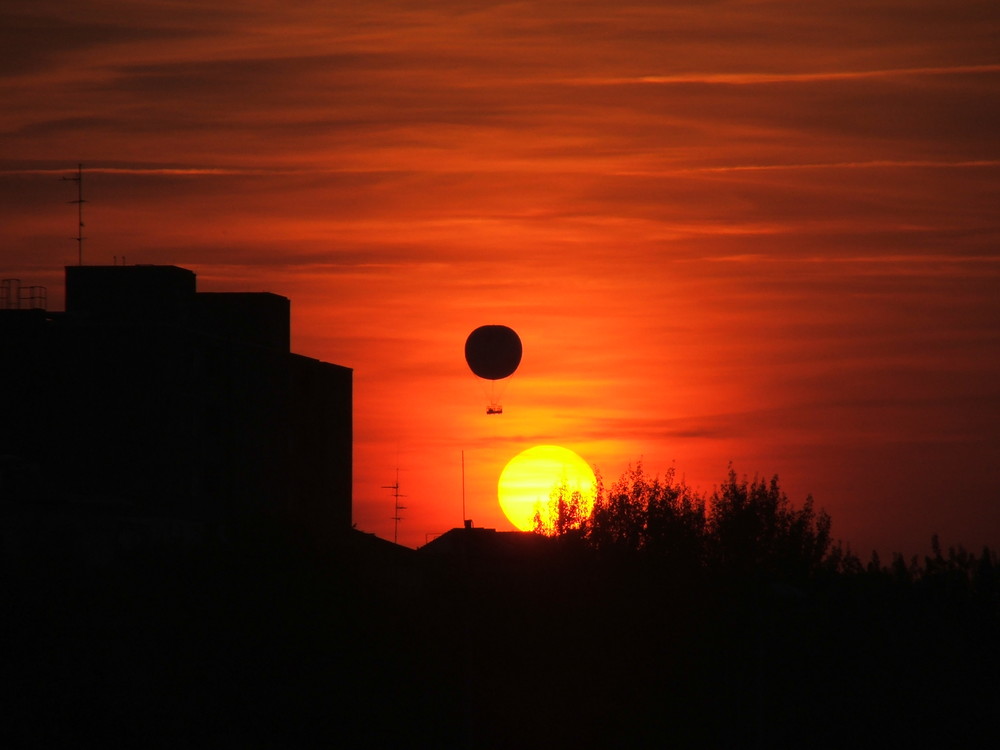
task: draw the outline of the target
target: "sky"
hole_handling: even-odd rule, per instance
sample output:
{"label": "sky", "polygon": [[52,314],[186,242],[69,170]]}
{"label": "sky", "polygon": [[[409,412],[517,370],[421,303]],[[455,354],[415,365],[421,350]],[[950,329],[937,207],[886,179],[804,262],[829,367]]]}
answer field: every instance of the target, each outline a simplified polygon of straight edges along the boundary
{"label": "sky", "polygon": [[[84,263],[173,263],[196,271],[200,291],[271,291],[291,298],[293,351],[354,369],[354,521],[358,528],[392,540],[396,473],[403,506],[398,541],[414,548],[471,517],[476,526],[511,530],[496,501],[496,480],[509,457],[536,444],[556,444],[577,451],[609,484],[637,462],[652,476],[671,471],[707,494],[729,473],[778,478],[794,506],[810,496],[833,517],[833,535],[856,552],[926,553],[934,532],[947,544],[1000,547],[1000,5],[993,0],[815,0],[448,2],[277,0],[5,0],[0,18],[0,276],[48,288],[49,309],[62,309],[63,267],[77,262],[75,184],[59,181],[84,164]],[[503,416],[485,416],[488,395],[462,359],[465,337],[482,324],[509,324],[523,339],[524,360],[503,391]]]}

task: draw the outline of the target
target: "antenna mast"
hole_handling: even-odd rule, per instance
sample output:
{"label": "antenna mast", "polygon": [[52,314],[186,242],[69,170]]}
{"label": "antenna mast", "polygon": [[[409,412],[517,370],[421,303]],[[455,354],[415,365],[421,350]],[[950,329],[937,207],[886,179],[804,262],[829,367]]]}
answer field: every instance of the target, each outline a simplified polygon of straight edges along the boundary
{"label": "antenna mast", "polygon": [[76,237],[74,238],[78,244],[78,265],[82,265],[83,247],[84,238],[83,233],[84,224],[83,219],[83,205],[86,201],[83,198],[83,179],[82,164],[78,164],[77,174],[74,176],[65,177],[60,178],[65,181],[73,181],[77,183],[78,189],[77,200],[68,202],[71,204],[77,204],[78,208],[78,232]]}
{"label": "antenna mast", "polygon": [[397,466],[396,471],[396,479],[393,485],[382,486],[382,488],[392,490],[394,499],[394,515],[391,520],[394,520],[394,543],[398,545],[398,522],[403,519],[400,515],[400,511],[405,510],[405,506],[400,505],[399,499],[406,496],[399,493],[399,470]]}

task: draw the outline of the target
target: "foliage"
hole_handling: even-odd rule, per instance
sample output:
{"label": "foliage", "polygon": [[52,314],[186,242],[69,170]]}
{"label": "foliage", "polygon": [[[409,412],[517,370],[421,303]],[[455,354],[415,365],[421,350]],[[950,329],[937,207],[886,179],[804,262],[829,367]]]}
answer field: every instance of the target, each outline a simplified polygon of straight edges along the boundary
{"label": "foliage", "polygon": [[986,547],[978,556],[957,545],[944,550],[936,534],[931,538],[931,555],[907,557],[895,552],[886,564],[875,550],[866,563],[831,537],[831,518],[807,496],[800,507],[794,507],[780,487],[779,479],[739,476],[731,467],[725,481],[706,497],[688,487],[672,468],[663,477],[647,475],[640,461],[608,487],[598,475],[593,506],[564,485],[554,488],[548,506],[535,515],[535,531],[592,551],[602,561],[644,561],[671,573],[675,580],[701,573],[720,581],[764,581],[801,587],[812,581],[822,580],[842,586],[858,580],[869,590],[905,592],[912,591],[943,606],[974,599],[987,610],[1000,615],[1000,565],[996,553]]}
{"label": "foliage", "polygon": [[684,559],[691,562],[699,562],[703,560],[705,545],[706,513],[704,501],[682,481],[677,481],[673,466],[662,480],[658,477],[649,478],[645,473],[642,464],[632,467],[606,492],[600,492],[595,500],[594,510],[584,527],[587,540],[594,549],[607,551],[641,550],[647,554]]}
{"label": "foliage", "polygon": [[731,468],[726,481],[707,500],[678,479],[673,466],[663,478],[647,476],[641,462],[630,468],[608,489],[599,478],[592,511],[585,515],[578,495],[567,496],[565,487],[555,489],[550,501],[549,521],[536,514],[535,531],[549,535],[578,537],[591,548],[606,555],[641,553],[647,557],[745,574],[758,573],[797,578],[810,576],[831,564],[831,518],[823,511],[815,510],[810,496],[798,510],[791,506],[776,476],[769,480],[740,478]]}
{"label": "foliage", "polygon": [[542,508],[536,508],[533,520],[533,528],[536,533],[552,536],[579,536],[580,532],[586,521],[587,515],[584,499],[579,491],[570,492],[565,482],[556,487],[550,495],[549,504],[544,513]]}
{"label": "foliage", "polygon": [[797,578],[808,577],[821,569],[831,546],[831,518],[823,511],[814,510],[812,497],[807,497],[801,509],[792,508],[775,475],[768,482],[756,477],[750,482],[746,477],[739,479],[731,467],[727,481],[713,493],[709,521],[709,532],[713,555],[721,568],[783,575]]}

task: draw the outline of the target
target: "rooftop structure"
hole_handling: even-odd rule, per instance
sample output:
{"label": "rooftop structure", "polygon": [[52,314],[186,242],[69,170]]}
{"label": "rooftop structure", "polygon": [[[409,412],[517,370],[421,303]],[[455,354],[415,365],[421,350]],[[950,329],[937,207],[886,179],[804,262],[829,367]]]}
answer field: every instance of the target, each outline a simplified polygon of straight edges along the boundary
{"label": "rooftop structure", "polygon": [[0,421],[0,501],[25,506],[56,503],[107,507],[131,516],[178,518],[231,526],[253,518],[280,518],[322,535],[347,533],[351,527],[352,369],[291,353],[289,344],[290,300],[271,293],[198,293],[194,272],[177,266],[67,266],[65,312],[55,313],[39,309],[0,310],[0,392],[4,409]]}

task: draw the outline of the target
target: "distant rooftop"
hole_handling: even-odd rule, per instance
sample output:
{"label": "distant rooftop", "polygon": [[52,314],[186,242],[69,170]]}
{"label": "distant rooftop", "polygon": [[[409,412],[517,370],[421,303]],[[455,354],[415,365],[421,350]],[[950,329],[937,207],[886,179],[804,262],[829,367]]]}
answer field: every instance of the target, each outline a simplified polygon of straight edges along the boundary
{"label": "distant rooftop", "polygon": [[488,528],[467,527],[451,529],[419,548],[419,552],[429,555],[439,555],[446,556],[464,554],[485,558],[500,558],[519,557],[547,550],[552,539],[532,532],[514,531],[499,531]]}
{"label": "distant rooftop", "polygon": [[290,351],[290,301],[285,297],[268,292],[208,293],[196,291],[196,274],[191,270],[171,265],[66,266],[66,314],[75,318],[106,323],[167,325],[194,328],[202,333]]}

